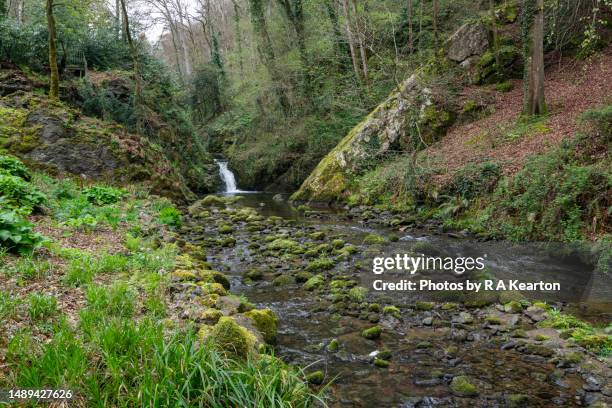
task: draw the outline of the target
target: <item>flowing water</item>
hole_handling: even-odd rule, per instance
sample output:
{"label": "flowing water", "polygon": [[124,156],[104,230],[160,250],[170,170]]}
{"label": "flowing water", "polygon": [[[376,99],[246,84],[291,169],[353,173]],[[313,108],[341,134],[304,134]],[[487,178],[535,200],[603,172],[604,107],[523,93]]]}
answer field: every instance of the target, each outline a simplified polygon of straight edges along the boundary
{"label": "flowing water", "polygon": [[[547,356],[519,351],[519,346],[501,347],[513,341],[510,333],[517,328],[525,329],[531,338],[540,332],[552,338],[545,344],[549,349],[560,350],[562,341],[553,329],[541,329],[519,313],[505,313],[492,306],[467,310],[443,309],[441,298],[433,310],[420,310],[413,305],[418,294],[368,291],[366,302],[400,307],[401,319],[384,313],[369,313],[360,305],[345,298],[338,300],[333,295],[307,291],[294,281],[281,285],[273,284],[273,278],[283,275],[292,276],[298,271],[303,271],[310,259],[261,255],[256,248],[265,245],[264,237],[281,235],[298,241],[316,231],[325,232],[325,242],[341,239],[358,247],[359,251],[348,259],[342,260],[326,273],[332,279],[351,279],[370,289],[372,280],[371,258],[378,253],[407,253],[416,245],[434,253],[450,255],[485,254],[494,272],[514,279],[531,280],[546,278],[560,281],[577,295],[583,307],[573,307],[576,312],[588,310],[589,286],[601,287],[602,283],[593,284],[588,266],[531,247],[511,248],[502,243],[483,243],[415,230],[405,231],[398,241],[372,247],[364,246],[364,237],[373,231],[386,236],[391,231],[348,219],[342,213],[322,211],[315,217],[305,217],[278,195],[255,193],[244,195],[238,206],[255,208],[271,225],[259,231],[249,231],[248,223],[236,227],[233,237],[237,240],[234,247],[213,249],[208,252],[210,262],[231,277],[232,292],[244,295],[259,308],[271,308],[279,316],[279,333],[275,349],[278,356],[291,363],[306,367],[306,371],[323,370],[327,381],[334,379],[328,391],[332,407],[488,407],[521,406],[538,407],[587,405],[602,394],[583,391],[584,375],[572,367],[562,368]],[[451,392],[449,387],[452,377],[466,374],[478,388],[480,395],[468,398]],[[609,295],[610,281],[605,280],[603,299],[599,295],[594,320],[609,322],[612,310]],[[235,179],[225,163],[218,161],[227,195],[237,190]],[[382,350],[391,350],[391,364],[387,369],[372,365],[374,355]],[[360,334],[375,323],[384,329],[382,337],[369,341]],[[266,271],[263,280],[250,281],[243,278],[245,272],[254,268]],[[528,395],[527,405],[511,405],[511,399],[521,395]],[[457,320],[460,312],[469,314],[475,322],[466,324]],[[499,318],[500,325],[486,323],[486,318],[492,314]],[[209,221],[204,228],[206,234],[217,233]],[[328,347],[334,338],[340,346],[337,351]],[[199,235],[192,238],[196,244],[201,240]],[[604,370],[604,375],[610,377],[610,370]]]}
{"label": "flowing water", "polygon": [[226,161],[215,159],[215,161],[219,168],[219,173],[221,178],[224,183],[225,188],[224,191],[226,193],[238,193],[242,191],[238,189],[234,173],[230,170],[228,166],[228,162]]}

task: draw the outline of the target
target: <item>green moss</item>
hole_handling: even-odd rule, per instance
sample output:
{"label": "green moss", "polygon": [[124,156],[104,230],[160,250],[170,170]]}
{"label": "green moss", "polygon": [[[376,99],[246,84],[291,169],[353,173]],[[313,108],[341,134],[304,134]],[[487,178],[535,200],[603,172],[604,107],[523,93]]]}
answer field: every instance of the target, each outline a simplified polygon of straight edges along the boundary
{"label": "green moss", "polygon": [[329,344],[328,343],[327,350],[330,352],[336,352],[339,348],[339,343],[337,339],[332,339]]}
{"label": "green moss", "polygon": [[379,244],[383,244],[387,241],[386,240],[385,238],[379,235],[373,234],[369,234],[363,239],[364,244],[372,245]]}
{"label": "green moss", "polygon": [[246,329],[238,324],[232,317],[223,316],[219,320],[210,330],[201,331],[201,335],[211,342],[221,350],[233,356],[240,358],[247,358],[247,356],[255,351],[256,337]]}
{"label": "green moss", "polygon": [[418,301],[417,303],[416,301],[415,307],[417,310],[428,311],[433,309],[434,305],[434,303],[432,302]]}
{"label": "green moss", "polygon": [[230,290],[230,281],[225,275],[220,272],[211,270],[201,270],[200,273],[200,280],[204,282],[213,283],[218,283],[222,285],[226,290]]}
{"label": "green moss", "polygon": [[454,394],[458,396],[469,397],[477,396],[479,394],[478,390],[469,380],[468,376],[455,376],[451,382],[450,386],[451,390]]}
{"label": "green moss", "polygon": [[201,206],[209,207],[213,206],[214,207],[225,207],[226,203],[224,199],[221,197],[216,196],[212,195],[210,195],[203,198],[203,199],[198,202]]}
{"label": "green moss", "polygon": [[273,250],[278,250],[291,252],[295,252],[301,249],[301,247],[299,243],[293,240],[287,239],[283,239],[279,238],[274,240],[268,245],[268,249]]}
{"label": "green moss", "polygon": [[319,258],[317,259],[312,261],[306,266],[307,271],[314,272],[318,272],[326,270],[333,268],[335,264],[333,260],[329,258]]}
{"label": "green moss", "polygon": [[269,309],[265,309],[261,310],[252,310],[245,313],[244,314],[253,320],[255,327],[259,330],[263,337],[266,342],[270,344],[274,344],[276,340],[277,333],[278,319],[274,312]]}
{"label": "green moss", "polygon": [[305,378],[308,383],[316,385],[319,385],[323,383],[325,376],[324,372],[319,370],[320,371],[315,371],[311,373],[307,374]]}
{"label": "green moss", "polygon": [[299,271],[295,276],[295,281],[298,283],[302,283],[306,282],[311,278],[313,277],[313,274],[309,272],[305,271]]}
{"label": "green moss", "polygon": [[527,395],[521,394],[511,394],[506,397],[507,404],[508,408],[517,408],[528,407],[529,405],[529,398]]}
{"label": "green moss", "polygon": [[294,278],[288,275],[278,275],[273,281],[273,285],[276,286],[284,286],[289,285],[295,283]]}
{"label": "green moss", "polygon": [[373,327],[366,329],[362,331],[362,335],[364,338],[371,339],[377,339],[381,336],[382,332],[382,328],[379,326],[373,326]]}
{"label": "green moss", "polygon": [[354,301],[357,302],[363,302],[368,291],[366,288],[357,286],[358,287],[354,287],[349,290],[349,298]]}
{"label": "green moss", "polygon": [[391,315],[399,319],[401,316],[400,309],[395,306],[385,306],[382,313]]}
{"label": "green moss", "polygon": [[374,360],[374,364],[376,367],[383,368],[388,368],[390,364],[390,362],[389,361],[378,358],[375,358]]}
{"label": "green moss", "polygon": [[211,308],[210,308],[202,312],[202,313],[200,317],[202,320],[209,324],[216,324],[218,321],[223,315],[223,313],[219,310]]}
{"label": "green moss", "polygon": [[322,275],[316,275],[314,276],[304,283],[303,288],[310,291],[322,287],[325,281]]}

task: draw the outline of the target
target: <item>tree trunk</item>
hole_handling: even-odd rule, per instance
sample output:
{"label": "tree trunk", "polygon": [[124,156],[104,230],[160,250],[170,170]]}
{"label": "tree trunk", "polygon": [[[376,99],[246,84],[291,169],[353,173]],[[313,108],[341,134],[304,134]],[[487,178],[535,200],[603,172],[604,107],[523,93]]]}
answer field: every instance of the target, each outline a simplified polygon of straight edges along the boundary
{"label": "tree trunk", "polygon": [[237,0],[232,0],[234,13],[234,25],[236,40],[239,61],[239,65],[241,77],[243,76],[244,72],[243,54],[242,45],[242,40],[240,26],[240,14],[238,5]]}
{"label": "tree trunk", "polygon": [[351,57],[356,77],[359,80],[361,80],[360,65],[359,61],[357,57],[355,48],[356,48],[352,30],[351,26],[352,26],[350,14],[350,10],[348,4],[348,0],[343,0],[343,9],[345,16],[345,26]]}
{"label": "tree trunk", "polygon": [[413,0],[408,0],[407,7],[408,30],[408,48],[410,53],[413,53],[414,49],[414,45],[413,24]]}
{"label": "tree trunk", "polygon": [[333,30],[334,36],[334,43],[337,50],[337,54],[339,57],[338,67],[341,68],[349,64],[350,52],[343,39],[338,17],[335,0],[328,0],[326,3],[327,13]]}
{"label": "tree trunk", "polygon": [[0,17],[5,17],[8,13],[6,2],[6,0],[0,0]]}
{"label": "tree trunk", "polygon": [[433,21],[433,27],[435,44],[437,47],[439,42],[438,39],[439,38],[438,31],[438,0],[433,0],[433,17],[432,15]]}
{"label": "tree trunk", "polygon": [[365,37],[364,30],[362,30],[359,21],[359,17],[358,10],[356,4],[357,0],[353,0],[352,5],[354,13],[355,21],[355,29],[357,33],[363,72],[364,81],[367,83],[369,82],[369,77],[367,57],[367,51],[365,48]]}
{"label": "tree trunk", "polygon": [[137,120],[137,129],[139,133],[143,133],[143,116],[144,112],[142,111],[144,102],[142,95],[142,89],[140,67],[138,55],[138,52],[132,38],[129,25],[128,14],[126,4],[126,0],[120,0],[122,9],[124,31],[132,56],[134,68],[134,75],[135,79],[134,92],[135,99],[134,104]]}
{"label": "tree trunk", "polygon": [[501,77],[503,67],[501,67],[499,52],[498,39],[498,33],[496,17],[495,10],[495,0],[489,0],[490,11],[490,15],[492,27],[493,41],[493,49],[495,60],[497,77]]}
{"label": "tree trunk", "polygon": [[525,64],[525,77],[524,114],[533,115],[545,114],[547,111],[545,100],[544,51],[544,14],[543,10],[544,6],[544,0],[523,0],[523,25]]}
{"label": "tree trunk", "polygon": [[59,74],[57,62],[56,28],[54,15],[53,14],[53,0],[46,0],[46,12],[48,27],[48,50],[50,74],[50,85],[49,96],[53,99],[59,99]]}

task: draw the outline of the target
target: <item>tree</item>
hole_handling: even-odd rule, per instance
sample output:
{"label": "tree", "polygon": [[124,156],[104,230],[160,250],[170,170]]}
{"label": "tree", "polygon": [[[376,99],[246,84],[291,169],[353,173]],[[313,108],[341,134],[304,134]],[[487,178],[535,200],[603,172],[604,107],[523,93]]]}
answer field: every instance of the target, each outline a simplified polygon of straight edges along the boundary
{"label": "tree", "polygon": [[408,31],[408,49],[411,54],[414,50],[414,45],[413,22],[413,0],[408,0],[407,5],[407,9]]}
{"label": "tree", "polygon": [[437,46],[439,42],[438,25],[438,8],[439,10],[438,4],[438,0],[433,0],[433,5],[432,16],[433,24],[434,38],[436,46]]}
{"label": "tree", "polygon": [[142,122],[143,119],[142,110],[144,103],[142,95],[142,88],[139,58],[138,55],[138,51],[132,37],[130,29],[127,9],[126,4],[126,0],[120,0],[121,4],[123,21],[123,27],[130,50],[133,62],[134,76],[134,98],[134,106],[137,118],[137,130],[142,133],[143,129]]}
{"label": "tree", "polygon": [[357,36],[359,45],[364,80],[367,84],[369,81],[369,74],[367,56],[367,51],[365,47],[365,35],[364,30],[365,30],[360,22],[360,17],[357,6],[357,0],[353,0],[351,4],[353,9],[355,20],[355,31],[357,32]]}
{"label": "tree", "polygon": [[362,78],[360,73],[361,69],[359,61],[356,52],[356,47],[353,32],[351,18],[351,11],[349,7],[348,0],[343,0],[343,8],[345,19],[345,26],[352,62],[356,77],[359,81]]}
{"label": "tree", "polygon": [[547,109],[545,101],[544,66],[544,0],[523,0],[521,22],[521,31],[523,43],[523,52],[525,61],[524,82],[524,103],[523,110],[525,114],[532,115],[537,115],[546,113]]}
{"label": "tree", "polygon": [[46,0],[46,13],[48,29],[48,51],[50,75],[50,83],[49,96],[53,99],[59,99],[59,73],[57,61],[56,27],[56,24],[53,12],[54,2],[53,0]]}
{"label": "tree", "polygon": [[498,39],[497,20],[495,10],[495,0],[489,0],[490,15],[492,28],[493,51],[495,59],[496,68],[498,76],[501,74],[501,69],[502,69],[500,61]]}
{"label": "tree", "polygon": [[0,18],[5,17],[7,14],[8,8],[7,10],[6,0],[0,0]]}

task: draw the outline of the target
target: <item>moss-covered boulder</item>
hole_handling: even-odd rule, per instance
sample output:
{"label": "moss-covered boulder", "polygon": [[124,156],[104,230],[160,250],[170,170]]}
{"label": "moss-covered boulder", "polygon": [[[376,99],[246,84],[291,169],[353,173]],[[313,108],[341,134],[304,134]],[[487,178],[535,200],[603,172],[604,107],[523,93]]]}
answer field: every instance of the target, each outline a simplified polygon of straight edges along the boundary
{"label": "moss-covered boulder", "polygon": [[465,397],[471,397],[476,396],[479,394],[478,390],[476,386],[472,384],[467,376],[457,376],[452,379],[450,386],[451,390],[455,395]]}
{"label": "moss-covered boulder", "polygon": [[252,319],[255,327],[259,330],[262,335],[265,342],[270,344],[274,344],[276,340],[277,332],[278,319],[276,315],[272,310],[268,309],[261,310],[253,310],[243,313],[248,317]]}
{"label": "moss-covered boulder", "polygon": [[303,288],[310,291],[317,289],[323,286],[324,282],[325,282],[323,276],[320,275],[316,275],[314,276],[304,283]]}
{"label": "moss-covered boulder", "polygon": [[379,326],[373,326],[373,327],[363,330],[362,335],[364,338],[374,340],[372,339],[377,339],[381,336],[382,332],[382,328]]}
{"label": "moss-covered boulder", "polygon": [[211,342],[214,346],[231,355],[241,358],[246,358],[250,353],[254,352],[257,341],[256,337],[245,328],[241,326],[231,317],[223,316],[218,321],[212,328],[206,327],[200,330],[200,334],[203,339]]}
{"label": "moss-covered boulder", "polygon": [[410,128],[409,123],[422,120],[420,116],[424,108],[433,104],[428,90],[424,87],[418,74],[414,74],[406,80],[383,102],[359,124],[349,132],[335,148],[319,163],[315,169],[304,182],[298,191],[291,196],[291,200],[298,201],[316,201],[325,202],[341,200],[347,193],[352,180],[364,172],[368,164],[400,146],[401,140],[411,137],[408,133]]}

